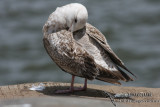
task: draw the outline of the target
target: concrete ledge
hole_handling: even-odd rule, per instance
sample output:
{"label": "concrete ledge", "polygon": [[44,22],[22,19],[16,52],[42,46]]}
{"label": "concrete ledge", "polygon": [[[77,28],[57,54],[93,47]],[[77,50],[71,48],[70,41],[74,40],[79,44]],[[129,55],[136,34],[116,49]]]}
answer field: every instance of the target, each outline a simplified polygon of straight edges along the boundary
{"label": "concrete ledge", "polygon": [[[44,97],[36,98],[38,97],[34,98],[28,98],[12,100],[7,100],[0,103],[1,105],[1,107],[7,107],[5,106],[10,107],[107,107],[105,106],[110,107],[114,107],[114,106],[111,102],[102,100],[89,99],[87,98],[67,97],[63,96],[65,97],[60,96],[54,97],[55,96],[51,97]],[[117,103],[117,107],[129,107],[125,104],[123,104]]]}
{"label": "concrete ledge", "polygon": [[[110,98],[104,93],[106,92],[113,96],[114,97],[113,99],[117,105],[117,107],[125,107],[125,105],[133,107],[139,107],[137,106],[144,107],[152,107],[150,106],[156,107],[160,106],[160,88],[155,88],[135,87],[130,87],[114,86],[94,85],[90,84],[88,85],[88,89],[87,91],[77,92],[70,94],[54,94],[54,92],[58,89],[65,89],[69,88],[69,83],[46,82],[45,82],[43,82],[46,88],[42,91],[33,91],[28,89],[34,84],[34,85],[38,85],[41,83],[31,83],[14,85],[2,86],[0,86],[0,105],[3,107],[2,105],[25,104],[30,104],[33,106],[27,106],[30,107],[41,107],[41,106],[37,104],[50,104],[57,107],[71,106],[71,107],[76,105],[77,107],[81,106],[82,107],[86,104],[86,106],[90,106],[94,107],[94,105],[101,104],[98,106],[102,106],[102,107],[106,105],[110,107],[114,107],[113,103],[112,105]],[[76,88],[82,86],[82,84],[75,84]],[[6,106],[9,107],[15,107],[13,106]],[[15,106],[18,107],[24,107],[22,106]],[[62,104],[60,105],[56,105],[54,104]]]}

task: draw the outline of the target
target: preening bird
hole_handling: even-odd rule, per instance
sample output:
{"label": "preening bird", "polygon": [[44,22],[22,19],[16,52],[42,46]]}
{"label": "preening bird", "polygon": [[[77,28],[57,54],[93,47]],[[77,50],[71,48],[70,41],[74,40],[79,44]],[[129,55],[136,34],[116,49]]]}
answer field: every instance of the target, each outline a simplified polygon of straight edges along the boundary
{"label": "preening bird", "polygon": [[[124,72],[124,70],[135,76],[134,74],[127,69],[123,63],[118,57],[112,50],[108,44],[106,39],[105,37],[100,31],[90,24],[87,23],[88,15],[87,9],[82,4],[76,3],[72,3],[61,7],[59,7],[51,14],[43,27],[44,38],[43,39],[44,46],[47,52],[54,62],[64,71],[71,74],[72,75],[72,79],[70,89],[66,90],[59,90],[55,92],[58,93],[65,93],[77,91],[86,90],[87,88],[87,79],[91,80],[96,79],[110,83],[115,84],[122,84],[118,81],[120,80],[125,81],[133,81],[133,78],[128,75],[128,74]],[[80,77],[85,78],[85,80],[84,87],[80,88],[74,88],[74,80],[75,76],[79,76]]]}

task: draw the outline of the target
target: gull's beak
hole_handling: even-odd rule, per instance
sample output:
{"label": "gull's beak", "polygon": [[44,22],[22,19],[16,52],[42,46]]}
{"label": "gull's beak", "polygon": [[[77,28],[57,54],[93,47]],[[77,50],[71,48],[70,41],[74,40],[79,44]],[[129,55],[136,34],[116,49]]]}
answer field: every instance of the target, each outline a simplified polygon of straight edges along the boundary
{"label": "gull's beak", "polygon": [[74,30],[74,24],[72,22],[71,26],[68,31],[73,32]]}

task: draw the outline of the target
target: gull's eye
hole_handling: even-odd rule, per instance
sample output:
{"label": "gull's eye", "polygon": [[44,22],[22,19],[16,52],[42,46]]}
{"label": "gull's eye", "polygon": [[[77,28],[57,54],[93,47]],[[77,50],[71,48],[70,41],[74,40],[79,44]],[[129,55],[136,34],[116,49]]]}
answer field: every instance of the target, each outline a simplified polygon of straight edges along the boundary
{"label": "gull's eye", "polygon": [[77,19],[75,19],[75,23],[77,23]]}

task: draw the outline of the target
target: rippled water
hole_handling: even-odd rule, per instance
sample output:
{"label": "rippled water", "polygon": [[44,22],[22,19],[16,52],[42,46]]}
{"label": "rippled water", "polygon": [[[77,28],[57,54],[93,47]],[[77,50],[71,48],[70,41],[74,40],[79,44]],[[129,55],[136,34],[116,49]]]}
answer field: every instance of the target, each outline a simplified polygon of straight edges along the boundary
{"label": "rippled water", "polygon": [[[0,3],[0,85],[42,81],[51,81],[70,82],[71,77],[69,74],[65,73],[58,68],[52,61],[47,54],[43,46],[42,41],[43,36],[41,31],[43,25],[47,19],[50,13],[54,11],[56,7],[64,5],[73,2],[79,2],[83,4],[87,7],[89,14],[89,22],[100,30],[106,37],[109,43],[115,52],[123,61],[128,68],[137,75],[138,78],[133,82],[123,83],[123,86],[135,86],[156,87],[160,87],[160,19],[160,0],[120,0],[122,1],[114,0],[103,0],[99,1],[93,0],[53,0],[1,0]],[[88,83],[110,85],[112,85],[107,83],[95,80]],[[76,82],[82,83],[83,79],[77,77]]]}

